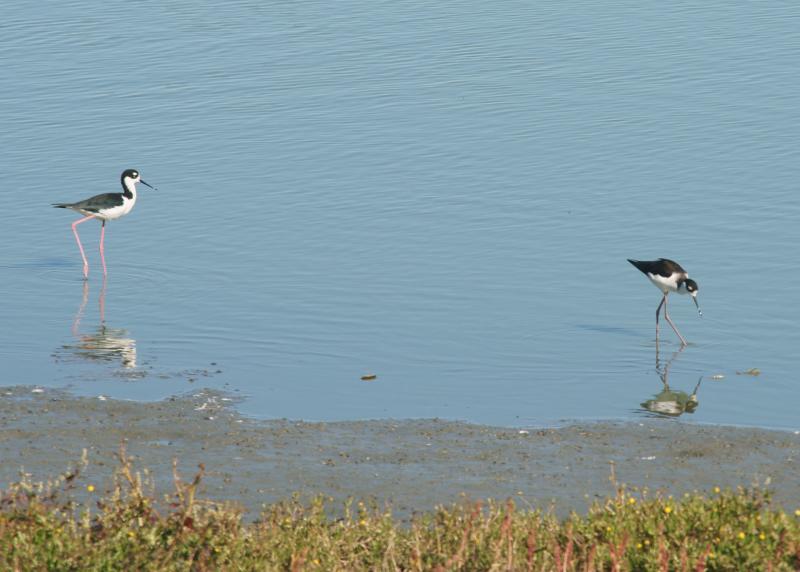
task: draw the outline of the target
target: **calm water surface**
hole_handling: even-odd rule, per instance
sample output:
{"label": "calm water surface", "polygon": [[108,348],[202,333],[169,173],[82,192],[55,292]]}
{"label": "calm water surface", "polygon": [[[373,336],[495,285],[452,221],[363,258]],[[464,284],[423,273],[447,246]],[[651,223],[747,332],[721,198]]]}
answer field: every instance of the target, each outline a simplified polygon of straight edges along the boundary
{"label": "calm water surface", "polygon": [[[1,383],[71,388],[80,394],[151,400],[209,385],[241,394],[248,415],[324,420],[436,416],[505,425],[543,425],[570,419],[637,419],[658,402],[697,400],[681,420],[798,429],[799,238],[800,6],[788,2],[728,3],[451,1],[297,2],[92,2],[82,1],[6,5],[0,28],[0,192],[5,208],[0,245]],[[103,289],[97,252],[99,224],[79,226],[90,256],[91,276],[86,288],[69,224],[77,217],[48,205],[116,190],[120,171],[135,166],[158,191],[141,188],[134,213],[107,228],[108,283]],[[657,361],[653,321],[660,294],[625,258],[678,259],[700,284],[701,320],[687,297],[674,297],[670,313],[692,344],[681,353],[667,328]],[[759,377],[735,374],[751,368],[762,371]]]}

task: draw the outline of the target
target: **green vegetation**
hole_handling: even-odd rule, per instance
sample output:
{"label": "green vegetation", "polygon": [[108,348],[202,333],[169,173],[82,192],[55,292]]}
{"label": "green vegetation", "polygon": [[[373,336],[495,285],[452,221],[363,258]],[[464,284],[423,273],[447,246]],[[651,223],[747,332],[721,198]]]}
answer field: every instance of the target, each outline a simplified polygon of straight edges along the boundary
{"label": "green vegetation", "polygon": [[[156,570],[160,571],[195,570],[567,570],[796,570],[800,565],[800,509],[791,515],[770,506],[768,494],[760,491],[722,491],[716,488],[707,497],[695,493],[679,500],[617,487],[616,494],[584,514],[561,519],[537,510],[521,510],[511,501],[444,508],[402,523],[387,510],[352,502],[343,507],[343,517],[333,517],[323,498],[304,506],[296,500],[269,506],[256,522],[247,522],[236,508],[196,498],[203,469],[189,482],[183,482],[175,471],[175,494],[161,501],[148,491],[152,485],[134,470],[123,449],[113,489],[102,496],[73,469],[50,483],[19,482],[0,494],[0,570]],[[78,502],[67,499],[78,491],[88,500]]]}

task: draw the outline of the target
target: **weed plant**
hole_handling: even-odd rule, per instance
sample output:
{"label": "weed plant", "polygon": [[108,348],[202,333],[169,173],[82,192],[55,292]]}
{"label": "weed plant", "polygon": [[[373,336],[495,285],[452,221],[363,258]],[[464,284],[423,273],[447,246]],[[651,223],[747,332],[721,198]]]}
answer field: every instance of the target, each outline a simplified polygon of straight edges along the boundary
{"label": "weed plant", "polygon": [[136,471],[122,448],[113,485],[104,495],[82,479],[82,464],[48,483],[31,483],[23,478],[0,494],[0,570],[111,571],[200,571],[299,570],[568,571],[654,570],[659,571],[800,570],[800,510],[790,513],[770,505],[769,493],[758,489],[714,490],[677,499],[615,485],[614,493],[582,515],[575,513],[561,520],[549,512],[519,507],[512,501],[491,501],[441,507],[407,521],[393,517],[391,510],[360,502],[348,502],[332,516],[331,500],[320,497],[305,505],[296,498],[268,506],[256,521],[246,520],[238,508],[198,497],[204,467],[187,483],[173,467],[175,494],[159,499],[146,472]]}

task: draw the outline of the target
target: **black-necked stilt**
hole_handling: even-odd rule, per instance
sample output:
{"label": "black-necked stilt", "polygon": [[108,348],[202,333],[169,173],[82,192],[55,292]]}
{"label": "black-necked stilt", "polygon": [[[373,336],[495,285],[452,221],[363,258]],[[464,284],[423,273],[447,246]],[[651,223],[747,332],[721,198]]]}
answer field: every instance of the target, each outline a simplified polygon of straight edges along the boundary
{"label": "black-necked stilt", "polygon": [[665,318],[679,337],[683,345],[687,345],[686,340],[680,333],[668,315],[667,310],[667,297],[670,292],[676,292],[682,294],[690,294],[698,310],[699,315],[703,317],[697,301],[698,286],[696,282],[688,277],[688,273],[677,263],[671,260],[661,258],[654,261],[641,261],[629,259],[627,260],[648,277],[653,284],[662,291],[663,296],[656,312],[656,339],[658,339],[659,329],[659,314],[663,304]]}
{"label": "black-necked stilt", "polygon": [[52,204],[57,208],[68,208],[76,211],[86,216],[71,225],[82,257],[84,278],[88,278],[88,263],[77,230],[77,225],[94,218],[102,220],[102,226],[100,244],[100,252],[104,275],[107,275],[104,253],[104,238],[106,221],[119,218],[129,213],[134,206],[137,198],[135,185],[140,182],[152,189],[156,189],[142,180],[138,171],[134,169],[126,169],[121,175],[122,193],[108,193],[97,195],[87,199],[73,203]]}

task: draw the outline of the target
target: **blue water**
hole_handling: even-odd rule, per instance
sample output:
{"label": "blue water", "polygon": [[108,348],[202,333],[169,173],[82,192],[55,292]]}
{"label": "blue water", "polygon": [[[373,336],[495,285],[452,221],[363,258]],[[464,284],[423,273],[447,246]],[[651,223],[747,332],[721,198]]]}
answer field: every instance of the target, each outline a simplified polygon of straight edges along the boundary
{"label": "blue water", "polygon": [[[800,104],[800,6],[793,3],[513,1],[236,2],[91,2],[79,0],[5,5],[0,26],[0,193],[5,210],[0,245],[0,359],[3,383],[69,388],[77,393],[148,401],[212,386],[240,394],[247,415],[318,420],[433,416],[504,425],[540,425],[575,419],[637,419],[650,413],[640,405],[661,392],[666,362],[670,389],[691,394],[699,380],[696,408],[681,420],[797,429],[800,394],[796,365],[800,336],[798,248],[800,241]],[[99,223],[80,225],[92,272],[86,290],[69,224],[78,217],[48,205],[117,190],[120,171],[135,167],[158,191],[141,187],[134,212],[107,227],[108,282],[103,290],[97,249]],[[687,297],[672,297],[670,314],[692,344],[681,353],[669,327],[664,327],[657,368],[653,316],[661,294],[624,259],[677,259],[700,284],[701,320]],[[735,374],[758,367],[760,376]]]}

